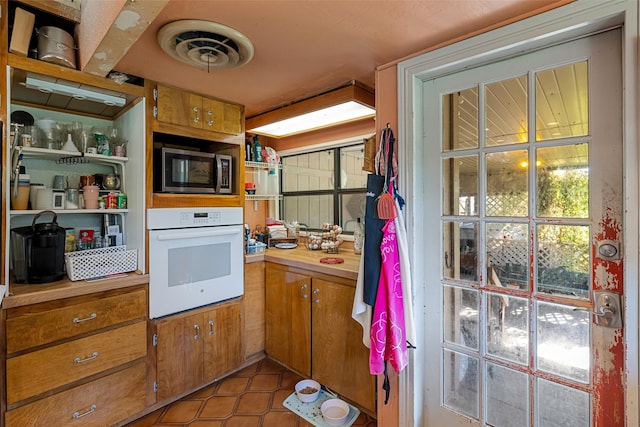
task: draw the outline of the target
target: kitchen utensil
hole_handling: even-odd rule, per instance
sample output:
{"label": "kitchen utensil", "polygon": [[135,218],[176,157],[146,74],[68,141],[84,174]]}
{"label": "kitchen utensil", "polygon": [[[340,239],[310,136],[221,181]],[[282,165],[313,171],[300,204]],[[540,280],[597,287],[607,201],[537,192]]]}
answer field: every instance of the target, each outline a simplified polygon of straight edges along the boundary
{"label": "kitchen utensil", "polygon": [[297,247],[297,244],[295,243],[278,243],[273,247],[280,249],[293,249]]}
{"label": "kitchen utensil", "polygon": [[[17,283],[46,283],[61,280],[65,276],[64,263],[64,255],[66,234],[65,229],[57,224],[57,215],[52,211],[44,211],[35,215],[31,226],[20,227],[11,229],[11,248],[13,272]],[[54,217],[50,223],[36,223],[43,214],[50,214]]]}
{"label": "kitchen utensil", "polygon": [[73,141],[71,133],[67,134],[67,139],[65,143],[62,148],[63,151],[73,152],[77,152],[79,151]]}
{"label": "kitchen utensil", "polygon": [[11,120],[12,123],[16,123],[21,124],[25,126],[30,126],[34,124],[34,117],[29,113],[25,111],[19,110],[12,112],[10,116]]}
{"label": "kitchen utensil", "polygon": [[53,189],[61,190],[65,190],[69,186],[68,177],[64,175],[55,175],[53,181]]}
{"label": "kitchen utensil", "polygon": [[76,69],[75,49],[73,36],[67,32],[59,28],[52,26],[45,26],[37,29],[38,39],[38,59],[44,61]]}
{"label": "kitchen utensil", "polygon": [[108,174],[103,177],[102,185],[105,190],[116,190],[120,188],[120,182],[121,184],[120,177],[116,174]]}
{"label": "kitchen utensil", "polygon": [[329,264],[340,264],[344,263],[344,259],[336,257],[324,257],[319,260],[320,263]]}
{"label": "kitchen utensil", "polygon": [[381,146],[381,151],[384,155],[384,157],[380,156],[381,165],[385,175],[385,179],[382,193],[376,198],[376,207],[379,219],[389,219],[397,217],[395,202],[389,185],[393,176],[393,145],[395,140],[390,128],[386,128]]}

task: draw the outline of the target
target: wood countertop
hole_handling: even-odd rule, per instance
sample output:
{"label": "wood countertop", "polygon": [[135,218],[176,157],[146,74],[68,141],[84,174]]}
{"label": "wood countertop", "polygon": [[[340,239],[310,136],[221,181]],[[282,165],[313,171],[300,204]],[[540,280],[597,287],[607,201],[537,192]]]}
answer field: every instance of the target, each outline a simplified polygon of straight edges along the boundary
{"label": "wood countertop", "polygon": [[[302,246],[292,249],[286,249],[268,248],[263,254],[246,256],[246,263],[263,260],[269,262],[300,268],[314,272],[340,277],[353,280],[357,280],[361,256],[353,253],[353,250],[346,249],[341,251],[337,254],[328,254],[324,251],[320,250],[314,251],[309,250]],[[319,261],[323,258],[339,258],[345,261],[341,264],[324,264]]]}
{"label": "wood countertop", "polygon": [[67,279],[45,284],[10,284],[10,295],[3,298],[2,303],[2,309],[14,308],[21,306],[83,295],[149,283],[149,275],[137,272],[127,273],[121,277],[116,277],[97,281],[89,282],[83,280],[73,282]]}

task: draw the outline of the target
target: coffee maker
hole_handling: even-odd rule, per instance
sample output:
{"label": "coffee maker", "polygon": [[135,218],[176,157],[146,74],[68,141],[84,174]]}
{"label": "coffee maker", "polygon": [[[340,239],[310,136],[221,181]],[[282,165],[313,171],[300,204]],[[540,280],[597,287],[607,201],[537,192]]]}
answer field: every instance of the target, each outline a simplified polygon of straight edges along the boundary
{"label": "coffee maker", "polygon": [[[43,211],[35,215],[31,226],[18,227],[11,229],[10,243],[11,247],[12,267],[16,283],[47,283],[60,280],[65,276],[64,254],[66,230],[57,224],[57,214],[52,211]],[[35,223],[42,214],[53,214],[53,220],[49,223]]]}

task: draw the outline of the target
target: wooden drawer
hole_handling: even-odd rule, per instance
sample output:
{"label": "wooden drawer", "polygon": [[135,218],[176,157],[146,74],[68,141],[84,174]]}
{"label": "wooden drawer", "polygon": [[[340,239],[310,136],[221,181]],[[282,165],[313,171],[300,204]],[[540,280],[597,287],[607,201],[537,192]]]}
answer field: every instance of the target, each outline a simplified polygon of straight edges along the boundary
{"label": "wooden drawer", "polygon": [[146,318],[146,290],[139,290],[131,292],[52,309],[22,313],[13,317],[12,311],[8,309],[6,325],[6,352],[10,354],[45,344],[91,332],[107,327],[133,320]]}
{"label": "wooden drawer", "polygon": [[138,363],[132,367],[77,387],[59,393],[9,411],[5,415],[5,427],[40,426],[80,426],[84,427],[112,425],[143,410],[145,406],[145,363]]}
{"label": "wooden drawer", "polygon": [[9,405],[89,376],[123,364],[130,361],[146,356],[146,322],[139,322],[130,325],[11,358],[6,361],[6,372],[7,401]]}

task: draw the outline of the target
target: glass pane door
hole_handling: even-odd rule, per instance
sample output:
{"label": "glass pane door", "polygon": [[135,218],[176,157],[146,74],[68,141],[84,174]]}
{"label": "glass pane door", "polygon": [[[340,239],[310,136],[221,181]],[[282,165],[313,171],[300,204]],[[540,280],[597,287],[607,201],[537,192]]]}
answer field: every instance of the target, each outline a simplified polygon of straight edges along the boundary
{"label": "glass pane door", "polygon": [[[427,364],[437,360],[441,371],[437,378],[429,371],[428,388],[440,390],[438,402],[427,396],[427,412],[433,425],[465,425],[469,422],[494,426],[623,426],[622,349],[615,336],[623,330],[608,320],[610,306],[600,307],[605,289],[607,304],[622,295],[622,271],[619,244],[622,240],[622,162],[620,108],[620,30],[615,30],[513,59],[437,79],[424,88],[426,111],[439,112],[439,147],[428,147],[427,156],[440,156],[441,212],[439,224],[426,224],[427,230],[439,229],[441,254],[441,268],[427,278],[427,294],[439,296],[439,333],[429,332]],[[620,420],[612,419],[611,408],[620,410]],[[611,394],[611,380],[619,384],[618,392]]]}

